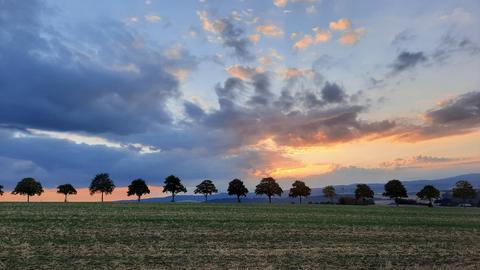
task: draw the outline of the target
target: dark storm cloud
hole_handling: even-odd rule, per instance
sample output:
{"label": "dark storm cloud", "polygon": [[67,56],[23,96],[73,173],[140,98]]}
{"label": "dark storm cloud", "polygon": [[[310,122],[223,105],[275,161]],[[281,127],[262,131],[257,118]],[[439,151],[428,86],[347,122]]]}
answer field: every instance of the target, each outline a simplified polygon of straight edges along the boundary
{"label": "dark storm cloud", "polygon": [[[229,136],[231,144],[226,144],[231,150],[242,146],[255,144],[261,139],[272,138],[277,144],[287,146],[302,146],[323,145],[354,140],[385,133],[393,129],[396,124],[392,121],[383,121],[373,122],[361,120],[359,115],[366,111],[367,107],[363,105],[352,104],[348,95],[337,84],[328,82],[321,86],[319,92],[301,88],[284,89],[279,96],[272,93],[268,81],[268,74],[260,73],[253,77],[249,88],[244,90],[244,95],[251,95],[243,104],[238,98],[236,103],[230,102],[228,106],[221,106],[225,99],[222,91],[217,91],[220,108],[206,115],[199,125],[208,127],[212,130],[221,132]],[[224,85],[231,85],[229,78]]]}
{"label": "dark storm cloud", "polygon": [[463,94],[456,98],[448,101],[441,105],[439,108],[431,110],[426,113],[426,116],[432,125],[457,125],[462,124],[480,125],[480,92],[471,92],[469,93]]}
{"label": "dark storm cloud", "polygon": [[391,66],[392,70],[392,73],[398,73],[415,67],[419,65],[420,64],[427,62],[428,59],[426,55],[422,52],[412,52],[404,51],[397,55],[397,56],[395,60]]}
{"label": "dark storm cloud", "polygon": [[[78,31],[77,38],[73,41],[49,26],[44,26],[44,20],[42,11],[46,9],[39,1],[2,1],[0,9],[0,88],[0,124],[63,131],[84,131],[94,133],[112,133],[125,134],[146,131],[151,125],[171,123],[170,116],[164,105],[168,99],[179,96],[178,80],[166,70],[195,66],[196,60],[186,52],[174,60],[166,58],[159,52],[147,48],[136,33],[128,31],[122,24],[110,21],[100,22],[94,26],[88,25],[73,27],[71,31]],[[82,45],[85,41],[89,46]]]}
{"label": "dark storm cloud", "polygon": [[336,84],[327,82],[323,88],[322,88],[321,92],[323,100],[328,103],[339,103],[344,101],[346,96],[346,95],[342,88]]}
{"label": "dark storm cloud", "polygon": [[250,40],[246,37],[243,29],[235,25],[230,18],[222,18],[223,27],[220,32],[220,36],[222,40],[223,45],[228,48],[232,49],[235,56],[242,60],[248,61],[253,60],[254,57],[250,50],[250,48],[252,45]]}
{"label": "dark storm cloud", "polygon": [[405,140],[423,140],[447,136],[467,133],[479,128],[480,126],[480,92],[474,91],[476,92],[470,92],[449,100],[436,108],[426,111],[424,115],[426,121],[424,125],[411,127],[408,131],[403,134],[399,135],[399,138]]}
{"label": "dark storm cloud", "polygon": [[268,76],[264,73],[256,73],[252,78],[252,83],[254,91],[254,93],[248,102],[250,105],[255,106],[266,106],[272,101],[273,95],[270,89],[270,81]]}
{"label": "dark storm cloud", "polygon": [[184,106],[185,112],[189,118],[195,119],[199,119],[205,116],[205,112],[204,111],[201,107],[194,103],[190,102],[186,101],[188,102],[184,102]]}

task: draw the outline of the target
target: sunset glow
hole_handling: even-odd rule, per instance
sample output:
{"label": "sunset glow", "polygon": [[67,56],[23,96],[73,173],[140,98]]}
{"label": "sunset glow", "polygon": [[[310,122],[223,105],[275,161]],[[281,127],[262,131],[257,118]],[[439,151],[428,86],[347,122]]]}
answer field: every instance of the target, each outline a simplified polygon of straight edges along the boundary
{"label": "sunset glow", "polygon": [[64,198],[54,191],[59,184],[72,183],[80,192],[70,201],[97,201],[96,196],[90,196],[87,187],[97,173],[108,172],[118,187],[106,200],[126,200],[126,187],[135,178],[144,178],[153,189],[149,197],[162,197],[161,187],[165,177],[173,173],[182,179],[190,193],[201,180],[212,179],[223,193],[232,178],[240,178],[251,188],[263,177],[272,176],[286,187],[294,180],[307,181],[312,187],[359,182],[384,182],[393,178],[404,180],[439,178],[480,171],[480,3],[476,1],[252,1],[189,0],[185,1],[131,1],[120,4],[116,1],[1,1],[0,19],[0,183],[7,192],[0,200],[23,201],[22,197],[9,194],[21,178],[32,177],[42,182],[46,192],[32,201],[58,201]]}

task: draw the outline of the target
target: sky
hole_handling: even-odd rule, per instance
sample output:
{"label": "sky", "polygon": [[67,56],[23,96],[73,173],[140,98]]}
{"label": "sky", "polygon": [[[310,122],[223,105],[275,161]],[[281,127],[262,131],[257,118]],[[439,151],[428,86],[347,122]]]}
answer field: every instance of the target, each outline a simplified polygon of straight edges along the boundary
{"label": "sky", "polygon": [[[81,192],[73,200],[98,200],[97,196],[90,196],[86,188],[97,173],[108,172],[118,188],[108,199],[126,199],[126,185],[140,177],[153,187],[151,197],[164,196],[160,188],[166,176],[173,174],[181,178],[190,193],[202,179],[212,179],[220,191],[225,191],[230,180],[240,177],[251,191],[262,177],[273,176],[285,190],[296,180],[302,180],[312,187],[361,182],[385,182],[391,179],[409,180],[441,178],[480,171],[480,1],[444,1],[210,0],[161,1],[157,0],[106,1],[0,0],[0,176],[0,184],[9,192],[23,177],[33,177],[42,183],[47,192],[36,201],[61,200],[62,196],[55,193],[56,186],[66,183],[75,185]],[[7,192],[2,200],[24,200]]]}

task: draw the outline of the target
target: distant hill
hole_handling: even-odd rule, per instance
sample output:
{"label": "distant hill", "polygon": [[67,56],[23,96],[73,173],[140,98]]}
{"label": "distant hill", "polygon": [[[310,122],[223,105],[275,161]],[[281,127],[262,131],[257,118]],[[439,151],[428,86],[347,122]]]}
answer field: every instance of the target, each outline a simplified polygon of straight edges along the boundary
{"label": "distant hill", "polygon": [[[427,180],[420,180],[402,181],[406,188],[409,194],[415,194],[419,191],[426,185],[432,185],[442,191],[450,190],[458,180],[465,180],[470,182],[476,188],[480,188],[480,173],[474,173],[439,179]],[[236,197],[230,196],[226,193],[218,193],[208,197],[208,203],[217,203],[236,202]],[[312,194],[305,202],[325,202],[328,200],[323,195],[322,188],[312,188]],[[353,195],[357,184],[341,185],[334,186],[338,195]],[[176,195],[176,202],[203,202],[205,197],[201,195]],[[266,197],[255,196],[252,192],[246,198],[242,198],[242,202],[246,203],[263,202],[267,201]],[[277,203],[285,203],[298,202],[298,199],[288,198],[288,191],[280,198],[276,197],[272,199],[272,202]],[[384,183],[367,183],[372,189],[377,196],[384,192]],[[150,198],[142,200],[144,202],[170,202],[172,197],[159,197],[157,198]]]}
{"label": "distant hill", "polygon": [[[442,191],[446,191],[452,189],[456,182],[460,180],[465,180],[470,182],[475,188],[480,188],[480,173],[474,173],[439,179],[427,180],[420,180],[402,181],[407,190],[408,194],[415,194],[419,191],[426,185],[433,185],[438,189]],[[334,186],[338,194],[353,194],[356,188],[357,183],[353,184],[345,185],[338,185]],[[376,194],[383,193],[384,189],[384,183],[367,183]],[[322,188],[312,188],[312,195],[322,195]]]}

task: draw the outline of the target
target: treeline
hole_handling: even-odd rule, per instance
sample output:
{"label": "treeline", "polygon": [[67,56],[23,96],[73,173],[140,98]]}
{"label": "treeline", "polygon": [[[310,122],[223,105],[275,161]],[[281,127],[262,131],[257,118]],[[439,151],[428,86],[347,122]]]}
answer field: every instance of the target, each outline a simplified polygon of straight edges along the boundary
{"label": "treeline", "polygon": [[[101,202],[104,202],[104,195],[112,194],[116,186],[113,181],[107,173],[102,173],[96,175],[92,180],[89,187],[90,195],[101,193]],[[25,178],[18,182],[11,194],[27,196],[27,202],[29,202],[31,196],[40,196],[44,191],[41,183],[33,178]],[[354,194],[355,198],[347,197],[341,197],[339,201],[342,204],[368,204],[373,201],[374,195],[374,191],[366,184],[357,184]],[[255,195],[267,195],[270,204],[273,196],[281,196],[284,192],[275,179],[271,177],[267,177],[262,179],[255,189]],[[408,197],[406,189],[401,181],[393,179],[385,184],[382,196],[392,198],[398,205],[401,199]],[[180,178],[171,175],[165,178],[163,189],[163,193],[170,193],[172,197],[172,202],[175,202],[175,196],[179,193],[186,193],[187,189],[182,183]],[[476,192],[472,185],[467,181],[458,181],[452,191],[454,197],[464,201],[476,198]],[[144,179],[134,179],[128,187],[127,196],[136,196],[139,202],[144,195],[150,194],[150,190]],[[288,196],[294,198],[299,198],[299,203],[302,204],[302,198],[306,198],[311,195],[311,188],[302,181],[297,180],[293,183],[289,191]],[[234,179],[229,182],[227,191],[229,196],[236,196],[237,202],[241,203],[241,197],[246,197],[249,191],[240,179]],[[416,194],[419,199],[429,201],[429,206],[433,206],[433,201],[440,198],[440,191],[431,185],[425,185],[421,191]],[[218,192],[216,187],[212,180],[204,180],[196,186],[194,193],[204,195],[207,202],[208,196]],[[57,187],[57,193],[64,195],[64,202],[68,201],[68,195],[74,195],[78,192],[72,184],[62,184]],[[322,189],[324,195],[332,203],[337,194],[334,186],[327,186]],[[2,185],[0,185],[0,197],[4,194]]]}

